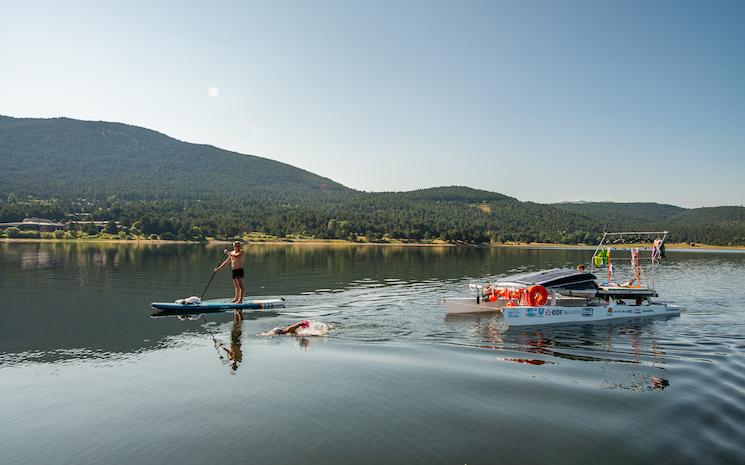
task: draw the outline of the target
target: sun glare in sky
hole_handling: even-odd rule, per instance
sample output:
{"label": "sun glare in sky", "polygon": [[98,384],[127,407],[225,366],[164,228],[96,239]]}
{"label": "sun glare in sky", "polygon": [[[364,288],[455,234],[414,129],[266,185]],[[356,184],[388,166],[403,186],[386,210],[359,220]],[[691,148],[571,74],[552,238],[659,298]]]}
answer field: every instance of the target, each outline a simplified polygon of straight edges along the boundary
{"label": "sun glare in sky", "polygon": [[[177,9],[169,2],[100,2],[39,0],[32,2],[0,2],[0,115],[23,117],[61,117],[119,122],[156,130],[178,139],[272,159],[304,169],[356,189],[368,191],[402,191],[459,184],[541,203],[572,200],[669,203],[689,207],[742,204],[745,199],[745,27],[745,1],[565,1],[473,0],[462,2],[423,0],[364,2],[336,1],[220,2],[221,7],[205,10],[201,1],[181,0]],[[497,167],[482,174],[482,166]]]}

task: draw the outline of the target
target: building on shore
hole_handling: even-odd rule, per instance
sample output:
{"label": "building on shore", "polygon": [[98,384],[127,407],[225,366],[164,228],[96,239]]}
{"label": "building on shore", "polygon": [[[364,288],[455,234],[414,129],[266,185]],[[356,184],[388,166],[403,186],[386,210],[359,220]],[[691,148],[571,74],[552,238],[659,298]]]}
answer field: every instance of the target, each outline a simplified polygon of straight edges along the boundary
{"label": "building on shore", "polygon": [[5,229],[11,227],[15,227],[21,230],[32,230],[45,231],[47,232],[65,228],[66,224],[64,223],[51,220],[44,218],[31,217],[29,218],[25,218],[20,222],[14,222],[0,223],[0,229]]}
{"label": "building on shore", "polygon": [[[34,230],[42,232],[50,232],[67,228],[69,226],[73,225],[79,228],[92,225],[100,231],[104,229],[108,225],[108,221],[70,221],[60,222],[44,218],[31,217],[19,222],[12,222],[0,223],[0,230],[11,227],[15,227],[21,230]],[[117,228],[121,228],[120,223],[115,221]]]}

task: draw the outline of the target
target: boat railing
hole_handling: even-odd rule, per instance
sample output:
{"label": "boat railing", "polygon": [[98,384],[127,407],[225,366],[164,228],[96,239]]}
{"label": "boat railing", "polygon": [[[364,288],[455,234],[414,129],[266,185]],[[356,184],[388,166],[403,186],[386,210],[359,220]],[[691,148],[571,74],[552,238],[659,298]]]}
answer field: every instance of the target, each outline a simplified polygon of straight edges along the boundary
{"label": "boat railing", "polygon": [[[607,269],[607,284],[611,285],[613,272],[612,260],[633,261],[633,255],[627,256],[616,256],[612,252],[628,252],[630,255],[632,250],[643,251],[652,251],[651,255],[645,258],[639,257],[639,266],[638,273],[634,270],[634,279],[642,286],[641,280],[646,281],[646,288],[654,288],[654,280],[659,251],[668,235],[668,231],[628,231],[624,232],[604,232],[602,237],[596,248],[590,261],[590,269],[593,274],[603,266]],[[596,259],[602,252],[603,265],[599,267],[595,265]],[[650,272],[646,274],[641,262],[650,263]],[[648,245],[651,241],[653,245]]]}

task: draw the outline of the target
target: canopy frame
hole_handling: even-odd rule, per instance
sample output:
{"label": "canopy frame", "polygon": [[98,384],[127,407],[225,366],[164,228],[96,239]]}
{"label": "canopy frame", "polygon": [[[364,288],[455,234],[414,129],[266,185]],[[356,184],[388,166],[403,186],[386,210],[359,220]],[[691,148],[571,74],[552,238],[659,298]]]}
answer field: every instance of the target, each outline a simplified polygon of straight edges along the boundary
{"label": "canopy frame", "polygon": [[[643,260],[650,260],[651,269],[651,273],[647,275],[643,273],[642,258],[639,257],[642,274],[643,278],[646,282],[648,288],[654,289],[655,268],[659,260],[656,256],[658,249],[664,245],[664,242],[669,232],[667,231],[631,231],[629,232],[604,232],[602,237],[594,252],[590,262],[590,272],[593,273],[600,268],[595,266],[595,257],[599,255],[603,250],[607,250],[607,285],[611,284],[613,271],[612,264],[612,260],[627,260],[632,261],[632,257],[613,257],[612,251],[630,251],[635,248],[641,251],[652,251],[651,255]],[[648,243],[652,242],[653,245],[643,245]],[[639,284],[641,285],[641,278]]]}

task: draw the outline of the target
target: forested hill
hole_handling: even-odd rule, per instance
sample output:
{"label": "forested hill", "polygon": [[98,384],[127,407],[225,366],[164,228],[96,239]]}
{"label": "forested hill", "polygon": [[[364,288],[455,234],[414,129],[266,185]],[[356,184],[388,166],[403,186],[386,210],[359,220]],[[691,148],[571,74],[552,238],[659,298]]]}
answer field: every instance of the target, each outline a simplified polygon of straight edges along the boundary
{"label": "forested hill", "polygon": [[655,223],[669,219],[686,211],[684,208],[667,204],[634,202],[634,203],[600,202],[561,202],[553,205],[556,207],[595,218],[601,221],[610,222],[616,225],[635,225]]}
{"label": "forested hill", "polygon": [[332,192],[347,192],[347,188],[328,179],[286,164],[264,158],[227,151],[212,146],[186,143],[148,129],[117,123],[83,121],[64,118],[47,119],[15,118],[0,116],[0,193],[3,197],[12,192],[19,196],[29,195],[67,199],[88,198],[105,198],[113,194],[122,200],[184,199],[207,200],[229,196],[241,198],[266,191],[287,196],[304,196]]}
{"label": "forested hill", "polygon": [[595,241],[604,229],[648,228],[672,230],[671,239],[725,245],[745,245],[745,215],[741,206],[690,210],[670,205],[651,204],[571,203],[548,205],[526,202],[497,193],[457,186],[432,188],[406,192],[360,192],[312,173],[269,159],[227,151],[211,146],[186,143],[151,130],[117,123],[80,121],[65,118],[47,119],[22,119],[0,116],[0,222],[19,221],[28,216],[64,220],[86,218],[120,223],[126,236],[155,234],[165,238],[199,239],[205,236],[230,237],[250,232],[262,232],[281,237],[293,235],[320,238],[383,240],[387,239],[440,240],[469,243],[518,241],[533,242],[586,243]]}
{"label": "forested hill", "polygon": [[669,230],[671,234],[670,239],[679,242],[698,242],[722,245],[745,245],[745,207],[734,206],[709,207],[688,209],[676,206],[656,203],[572,202],[557,203],[553,205],[569,212],[586,216],[606,230],[631,230],[635,229],[652,230]]}

